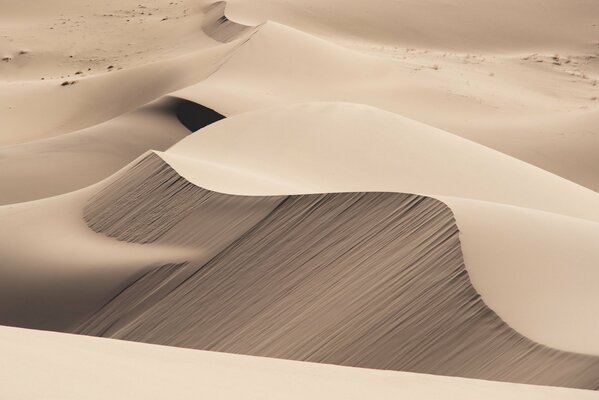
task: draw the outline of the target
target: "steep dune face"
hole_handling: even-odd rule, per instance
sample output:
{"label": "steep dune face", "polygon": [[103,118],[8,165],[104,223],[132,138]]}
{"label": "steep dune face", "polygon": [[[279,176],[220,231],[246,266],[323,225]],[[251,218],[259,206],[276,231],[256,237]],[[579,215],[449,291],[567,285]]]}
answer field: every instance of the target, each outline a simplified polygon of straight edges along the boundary
{"label": "steep dune face", "polygon": [[119,242],[96,234],[87,227],[81,216],[82,208],[95,189],[90,188],[84,190],[55,197],[20,204],[0,206],[0,282],[0,324],[41,329],[66,330],[86,318],[131,282],[149,270],[171,262],[183,262],[194,258],[195,252],[177,246],[159,245],[149,247],[138,244]]}
{"label": "steep dune face", "polygon": [[111,175],[148,150],[165,150],[192,132],[223,118],[223,116],[203,106],[178,98],[167,96],[131,112],[86,129],[46,139],[18,145],[0,147],[0,186],[4,188],[0,193],[0,205],[34,200],[73,191],[93,184]]}
{"label": "steep dune face", "polygon": [[441,396],[448,400],[508,399],[521,400],[575,400],[596,399],[596,393],[590,391],[495,382],[389,371],[381,371],[193,350],[73,335],[0,327],[0,348],[3,358],[0,368],[3,396],[28,400],[51,398],[66,400],[104,400],[115,396],[153,400],[162,400],[166,398],[188,398],[191,394],[202,398],[267,400],[320,398],[325,394],[328,400],[359,400],[369,397],[388,400],[406,397],[415,400],[429,400]]}
{"label": "steep dune face", "polygon": [[436,197],[450,206],[460,228],[463,253],[475,287],[489,306],[514,329],[537,342],[564,350],[599,355],[596,338],[599,334],[599,326],[594,317],[599,311],[596,261],[599,251],[593,240],[599,236],[598,212],[599,201],[596,193],[517,160],[439,130],[369,107],[359,105],[321,103],[276,108],[232,117],[206,128],[201,135],[188,137],[163,154],[163,158],[183,176],[200,186],[221,192],[252,195],[356,191],[388,191],[427,194]]}
{"label": "steep dune face", "polygon": [[[352,193],[267,197],[243,197],[220,194],[196,187],[181,177],[157,155],[149,154],[127,173],[97,194],[85,208],[85,217],[91,229],[124,241],[219,248],[203,261],[168,265],[149,272],[123,291],[73,332],[146,342],[246,354],[381,369],[389,369],[509,381],[584,388],[598,388],[599,358],[548,349],[517,334],[488,309],[471,285],[462,258],[457,227],[448,206],[431,198],[415,195],[384,193]],[[233,223],[224,221],[218,209],[230,209],[231,202],[239,212]]]}

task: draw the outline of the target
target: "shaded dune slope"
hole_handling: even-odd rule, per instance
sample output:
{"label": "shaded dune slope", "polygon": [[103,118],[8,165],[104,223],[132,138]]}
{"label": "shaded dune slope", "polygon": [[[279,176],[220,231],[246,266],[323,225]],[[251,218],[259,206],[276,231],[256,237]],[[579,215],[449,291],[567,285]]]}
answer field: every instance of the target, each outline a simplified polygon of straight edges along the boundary
{"label": "shaded dune slope", "polygon": [[[450,209],[438,200],[418,195],[390,193],[345,193],[287,196],[233,196],[208,191],[187,182],[152,152],[90,199],[83,214],[91,229],[122,241],[201,247],[208,238],[215,255],[201,260],[165,265],[140,277],[73,332],[176,346],[371,368],[390,369],[507,381],[595,389],[599,387],[599,358],[555,350],[530,341],[513,330],[485,305],[470,283],[463,261],[456,224]],[[210,208],[234,203],[237,216],[227,225],[223,214]]]}
{"label": "shaded dune slope", "polygon": [[340,192],[395,192],[428,195],[442,201],[451,208],[459,228],[462,252],[472,283],[487,305],[515,330],[538,343],[566,351],[598,355],[599,326],[596,316],[599,312],[599,272],[596,267],[599,254],[595,238],[599,236],[599,197],[596,193],[518,160],[433,127],[364,105],[326,102],[277,107],[229,117],[203,129],[200,135],[190,135],[160,155],[181,175],[198,186],[222,193],[249,195],[271,195]]}

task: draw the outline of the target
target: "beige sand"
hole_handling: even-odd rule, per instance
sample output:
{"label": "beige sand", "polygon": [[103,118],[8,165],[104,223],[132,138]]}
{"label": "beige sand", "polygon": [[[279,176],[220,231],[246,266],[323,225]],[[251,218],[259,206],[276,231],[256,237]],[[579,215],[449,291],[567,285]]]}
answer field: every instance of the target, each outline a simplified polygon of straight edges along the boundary
{"label": "beige sand", "polygon": [[[190,136],[161,155],[185,177],[203,187],[227,193],[250,194],[276,194],[339,191],[394,191],[432,195],[447,203],[456,215],[466,264],[476,288],[490,306],[513,328],[538,342],[561,349],[599,355],[599,326],[596,319],[599,289],[596,262],[599,255],[595,241],[599,234],[599,194],[512,158],[441,131],[370,107],[324,103],[275,108],[230,118],[205,128],[200,135]],[[195,165],[194,158],[202,161]]]}
{"label": "beige sand", "polygon": [[[111,175],[149,149],[164,150],[200,127],[212,122],[221,116],[194,103],[169,96],[165,96],[138,109],[97,125],[77,131],[50,138],[22,144],[0,147],[0,184],[4,189],[0,194],[0,205],[28,201],[65,193],[91,185]],[[39,171],[42,164],[44,171]]]}
{"label": "beige sand", "polygon": [[374,396],[379,399],[397,399],[405,396],[415,400],[437,398],[467,400],[489,399],[544,400],[597,399],[597,393],[589,391],[494,382],[408,373],[362,369],[200,351],[80,336],[2,327],[0,331],[0,346],[4,361],[0,365],[0,378],[2,395],[25,400],[50,399],[62,400],[97,399],[115,398],[115,394],[123,398],[164,399],[212,398],[227,399],[301,399],[326,397],[332,399],[361,399]]}
{"label": "beige sand", "polygon": [[[461,254],[473,286],[496,318],[514,329],[517,337],[567,352],[599,355],[598,291],[599,183],[598,3],[593,0],[474,1],[470,0],[393,1],[235,0],[228,4],[206,0],[94,1],[88,0],[0,1],[0,205],[0,268],[0,319],[3,323],[68,331],[141,276],[159,266],[201,263],[227,246],[199,230],[188,240],[202,240],[202,246],[191,246],[173,233],[163,244],[124,243],[92,232],[83,219],[85,204],[105,186],[131,173],[126,165],[151,148],[183,177],[201,187],[226,193],[258,195],[350,191],[390,191],[432,196],[450,207],[460,231]],[[175,144],[191,130],[169,104],[172,97],[185,99],[231,117]],[[204,211],[232,231],[243,230],[243,215],[262,215],[235,206],[235,201]],[[123,227],[139,234],[157,228],[152,220],[177,216],[167,206]],[[591,367],[580,376],[588,388],[597,368]],[[122,171],[99,185],[67,194],[97,182],[124,167]],[[124,228],[104,214],[112,230]],[[168,206],[170,200],[153,193],[157,201]],[[23,332],[23,347],[35,339]],[[536,372],[516,373],[525,381]]]}
{"label": "beige sand", "polygon": [[457,227],[449,208],[437,200],[421,196],[392,193],[352,193],[265,197],[234,196],[205,191],[182,178],[156,154],[151,153],[91,198],[83,214],[91,229],[122,241],[188,246],[210,254],[189,263],[167,265],[143,275],[73,332],[193,348],[353,366],[409,371],[527,383],[594,389],[598,388],[599,358],[566,353],[540,346],[516,333],[487,308],[471,285],[463,264]]}
{"label": "beige sand", "polygon": [[[415,48],[403,42],[383,49],[383,55],[369,48],[348,49],[275,22],[267,22],[214,74],[196,86],[183,90],[186,96],[225,114],[232,114],[279,104],[318,100],[355,102],[373,105],[432,125],[492,147],[599,191],[599,171],[594,156],[599,148],[596,127],[598,119],[597,82],[599,76],[597,50],[590,36],[585,36],[587,30],[597,30],[585,16],[580,22],[570,22],[567,26],[577,26],[580,48],[564,55],[557,46],[554,50],[532,47],[528,51],[477,52],[473,53],[433,48]],[[476,38],[492,37],[488,31]],[[538,20],[536,13],[525,20]],[[477,8],[469,5],[466,12]]]}

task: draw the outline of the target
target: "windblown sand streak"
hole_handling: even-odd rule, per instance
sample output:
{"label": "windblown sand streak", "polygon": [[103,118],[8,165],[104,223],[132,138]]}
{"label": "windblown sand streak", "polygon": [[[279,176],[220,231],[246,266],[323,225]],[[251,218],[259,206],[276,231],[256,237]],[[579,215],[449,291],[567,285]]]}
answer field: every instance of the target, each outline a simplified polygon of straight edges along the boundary
{"label": "windblown sand streak", "polygon": [[[531,341],[511,329],[485,304],[470,283],[462,257],[457,227],[449,207],[434,199],[417,195],[390,193],[348,193],[269,197],[234,196],[210,192],[185,181],[156,154],[149,155],[94,197],[85,209],[85,218],[92,229],[121,240],[145,243],[157,242],[203,247],[206,240],[211,241],[211,247],[221,249],[208,261],[168,265],[150,272],[137,280],[74,331],[78,333],[184,347],[370,368],[389,369],[525,383],[599,389],[599,358],[552,349]],[[232,213],[217,212],[234,204]]]}

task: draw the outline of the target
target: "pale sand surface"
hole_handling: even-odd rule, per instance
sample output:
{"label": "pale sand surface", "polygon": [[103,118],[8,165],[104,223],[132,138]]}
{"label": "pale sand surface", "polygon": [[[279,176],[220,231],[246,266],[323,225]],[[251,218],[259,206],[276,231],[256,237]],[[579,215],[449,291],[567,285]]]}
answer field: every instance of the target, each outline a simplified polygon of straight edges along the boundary
{"label": "pale sand surface", "polygon": [[22,144],[0,147],[0,186],[4,188],[0,193],[0,204],[9,204],[32,200],[69,192],[95,183],[111,175],[135,158],[150,149],[165,150],[197,128],[214,121],[216,114],[211,113],[195,103],[169,96],[168,95],[135,110],[94,126],[66,134]]}
{"label": "pale sand surface", "polygon": [[170,399],[205,398],[232,399],[303,399],[324,397],[334,399],[397,399],[405,396],[411,399],[519,399],[536,400],[597,399],[597,393],[590,391],[493,382],[488,381],[399,372],[381,371],[193,350],[14,328],[0,327],[0,346],[3,356],[0,365],[0,381],[3,393],[14,399],[30,400],[43,398],[50,400],[101,399],[116,398]]}
{"label": "pale sand surface", "polygon": [[[238,195],[281,195],[309,193],[383,191],[430,196],[448,205],[459,230],[460,250],[470,283],[497,320],[535,348],[546,346],[586,357],[599,354],[599,269],[599,162],[599,3],[593,0],[474,1],[470,0],[391,1],[233,0],[229,3],[186,0],[100,0],[0,0],[0,320],[4,324],[69,331],[107,304],[140,277],[151,277],[165,265],[201,265],[228,246],[193,218],[184,230],[166,234],[170,241],[145,244],[117,240],[91,231],[83,216],[92,199],[114,183],[131,173],[131,166],[149,154],[158,155],[179,174],[201,188]],[[6,384],[23,386],[24,375],[53,382],[57,398],[82,398],[81,391],[94,384],[93,396],[111,387],[85,378],[78,341],[123,347],[118,359],[141,374],[151,356],[135,353],[139,345],[2,328],[2,347],[19,342],[20,349],[3,351],[27,372],[13,374]],[[426,377],[442,386],[406,380],[381,395],[407,384],[411,396],[431,397],[429,390],[461,398],[485,389],[502,398],[545,398],[593,394],[453,379]],[[271,378],[268,387],[254,384],[241,362],[252,358],[218,355],[239,366],[234,370],[201,368],[213,384],[201,390],[238,390],[222,380],[232,372],[249,392],[280,398],[286,382]],[[171,226],[157,227],[155,221],[177,217],[177,210],[167,208],[172,199],[155,192],[149,197],[166,206],[124,226],[110,217],[119,214],[104,206],[103,230],[161,234]],[[202,210],[232,237],[261,212],[238,206],[237,201]],[[351,376],[330,379],[313,378],[342,397],[363,394]],[[213,120],[202,111],[197,119],[182,118],[175,104],[209,108],[229,118],[187,135]],[[375,371],[339,369],[358,372],[365,387],[386,390]],[[585,370],[586,383],[565,380],[556,384],[590,387],[596,366]],[[181,382],[175,373],[181,370],[165,360],[155,371],[168,371],[175,384]],[[113,368],[89,371],[123,383]],[[313,396],[305,383],[284,396]],[[333,367],[298,364],[316,376]],[[259,380],[287,361],[258,360],[270,364]],[[82,385],[63,386],[64,373],[73,374]],[[147,390],[158,397],[161,389],[125,386],[121,392]],[[35,392],[45,385],[27,385],[30,398],[49,397]],[[155,347],[168,354],[209,354]],[[520,381],[535,375],[535,368],[518,374]],[[118,362],[98,353],[98,363]],[[36,343],[38,351],[20,351]]]}

